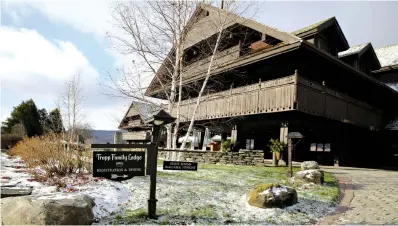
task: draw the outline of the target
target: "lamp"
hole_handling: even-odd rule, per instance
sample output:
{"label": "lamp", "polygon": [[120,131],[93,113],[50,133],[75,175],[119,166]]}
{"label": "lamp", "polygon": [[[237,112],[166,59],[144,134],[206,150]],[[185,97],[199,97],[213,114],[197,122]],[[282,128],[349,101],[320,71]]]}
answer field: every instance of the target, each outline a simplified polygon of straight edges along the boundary
{"label": "lamp", "polygon": [[147,163],[147,172],[150,176],[150,192],[148,202],[148,214],[150,219],[156,219],[156,201],[157,203],[156,194],[157,161],[158,153],[158,141],[160,133],[161,126],[166,125],[175,121],[175,118],[163,110],[158,110],[160,111],[156,112],[151,116],[145,120],[144,119],[145,124],[152,125],[152,131],[151,148],[148,152]]}
{"label": "lamp", "polygon": [[158,126],[165,125],[174,122],[176,118],[173,117],[169,114],[163,110],[159,110],[159,111],[155,113],[151,116],[145,120],[146,125],[147,124],[150,124]]}
{"label": "lamp", "polygon": [[[292,163],[292,153],[293,149],[304,136],[301,133],[297,132],[291,132],[286,136],[288,139],[288,169],[287,174],[290,178],[291,177],[293,176]],[[300,139],[293,147],[292,141],[292,139]]]}

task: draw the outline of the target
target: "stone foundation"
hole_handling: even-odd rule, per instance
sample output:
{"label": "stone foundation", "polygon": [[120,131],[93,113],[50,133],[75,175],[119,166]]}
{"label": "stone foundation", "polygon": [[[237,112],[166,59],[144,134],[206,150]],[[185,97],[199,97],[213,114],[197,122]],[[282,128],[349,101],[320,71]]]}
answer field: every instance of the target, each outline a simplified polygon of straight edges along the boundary
{"label": "stone foundation", "polygon": [[[198,162],[210,164],[235,165],[264,166],[264,154],[263,150],[250,150],[242,149],[237,152],[221,152],[199,151],[183,151],[182,157],[182,161],[194,162]],[[166,153],[170,151],[159,150],[159,158],[165,159]],[[181,152],[179,151],[171,151],[173,152]]]}

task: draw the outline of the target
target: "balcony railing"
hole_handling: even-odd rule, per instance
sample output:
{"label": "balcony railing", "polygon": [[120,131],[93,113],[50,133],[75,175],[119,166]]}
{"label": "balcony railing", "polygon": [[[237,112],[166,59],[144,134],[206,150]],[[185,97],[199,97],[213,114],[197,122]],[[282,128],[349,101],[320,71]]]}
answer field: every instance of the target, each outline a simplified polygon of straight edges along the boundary
{"label": "balcony railing", "polygon": [[[253,114],[264,113],[293,110],[295,100],[296,100],[296,87],[297,75],[293,75],[278,79],[261,82],[251,85],[232,89],[204,96],[202,99],[195,116],[196,121],[197,120],[230,117]],[[180,113],[181,121],[188,121],[192,116],[193,111],[196,104],[196,97],[195,99],[187,100],[181,102]],[[174,118],[176,115],[176,108],[173,112]]]}
{"label": "balcony railing", "polygon": [[149,134],[145,131],[137,131],[135,132],[125,132],[121,133],[121,136],[122,140],[148,140],[149,138]]}
{"label": "balcony railing", "polygon": [[[216,54],[215,59],[212,65],[212,67],[216,67],[236,59],[239,58],[240,54],[240,46],[239,44],[220,52]],[[202,59],[183,67],[182,72],[183,70],[183,76],[186,77],[192,77],[199,74],[206,72],[208,68],[210,62],[211,56],[208,57],[203,59]]]}

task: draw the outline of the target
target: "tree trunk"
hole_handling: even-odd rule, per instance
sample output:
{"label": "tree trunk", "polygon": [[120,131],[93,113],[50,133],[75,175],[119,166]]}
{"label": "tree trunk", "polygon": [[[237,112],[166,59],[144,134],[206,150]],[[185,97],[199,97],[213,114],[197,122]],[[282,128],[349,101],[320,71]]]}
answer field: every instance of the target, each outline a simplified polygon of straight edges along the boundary
{"label": "tree trunk", "polygon": [[211,73],[212,65],[214,61],[215,56],[217,52],[218,48],[221,38],[224,25],[227,18],[227,16],[225,16],[224,20],[221,25],[217,39],[209,64],[205,80],[204,81],[198,96],[197,99],[195,107],[193,111],[192,117],[190,121],[190,125],[189,126],[183,142],[181,146],[181,150],[185,149],[186,143],[189,135],[192,131],[196,113],[199,105],[200,104],[200,100],[208,81]]}

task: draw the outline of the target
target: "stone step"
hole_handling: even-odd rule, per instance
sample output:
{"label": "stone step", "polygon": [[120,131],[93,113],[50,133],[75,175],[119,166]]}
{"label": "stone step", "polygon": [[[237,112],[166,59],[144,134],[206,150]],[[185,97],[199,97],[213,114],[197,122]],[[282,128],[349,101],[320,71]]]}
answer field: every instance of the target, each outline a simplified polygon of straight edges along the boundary
{"label": "stone step", "polygon": [[10,197],[23,196],[27,195],[31,195],[32,191],[33,191],[33,187],[32,186],[26,187],[7,186],[1,186],[1,198]]}

